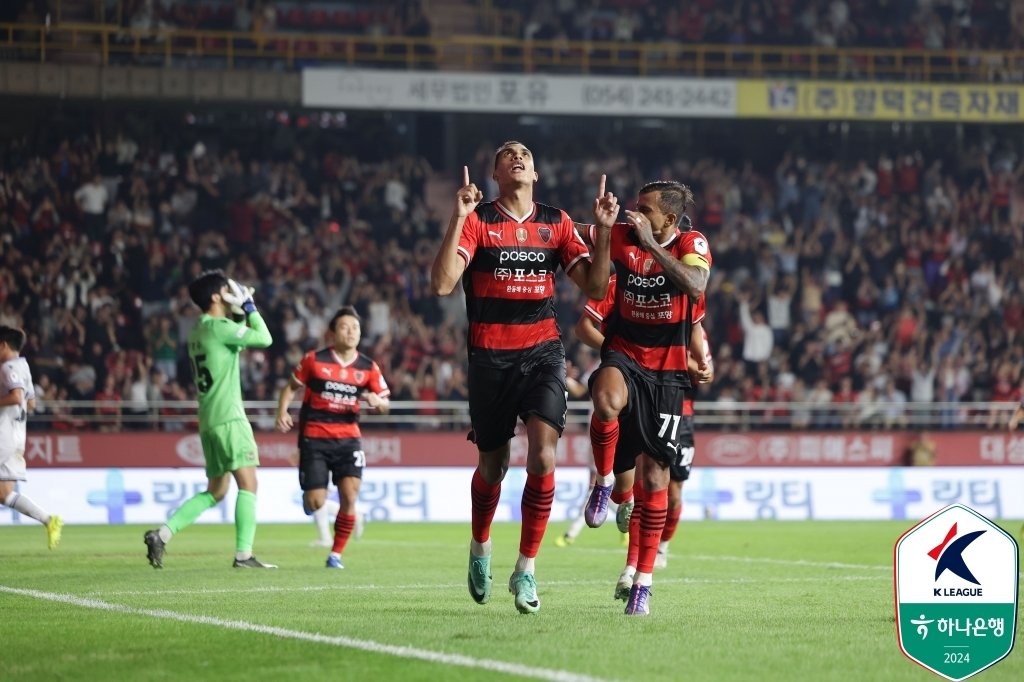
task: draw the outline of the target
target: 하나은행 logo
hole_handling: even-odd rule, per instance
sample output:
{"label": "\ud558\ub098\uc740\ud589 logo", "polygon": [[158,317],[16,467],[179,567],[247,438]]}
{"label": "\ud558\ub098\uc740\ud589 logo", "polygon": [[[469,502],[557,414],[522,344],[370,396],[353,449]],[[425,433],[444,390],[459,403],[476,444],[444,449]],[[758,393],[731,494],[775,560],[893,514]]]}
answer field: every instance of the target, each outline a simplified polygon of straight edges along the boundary
{"label": "\ud558\ub098\uc740\ud589 logo", "polygon": [[897,633],[900,648],[908,658],[942,677],[958,682],[997,663],[1009,654],[1014,642],[1018,598],[1019,549],[1013,537],[996,524],[969,507],[954,503],[910,528],[897,542],[894,549],[894,580]]}

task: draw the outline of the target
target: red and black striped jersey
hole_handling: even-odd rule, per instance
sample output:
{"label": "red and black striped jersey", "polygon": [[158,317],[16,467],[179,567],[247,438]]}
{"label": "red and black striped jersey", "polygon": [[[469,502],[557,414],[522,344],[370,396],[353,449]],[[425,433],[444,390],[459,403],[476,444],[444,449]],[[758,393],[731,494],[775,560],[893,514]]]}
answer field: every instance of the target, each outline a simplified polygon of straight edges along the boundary
{"label": "red and black striped jersey", "polygon": [[306,354],[293,373],[293,379],[305,387],[300,415],[301,435],[308,438],[346,439],[361,437],[358,421],[359,409],[359,396],[365,391],[371,391],[383,398],[390,396],[390,391],[377,363],[363,353],[358,353],[352,361],[345,363],[332,348],[323,348]]}
{"label": "red and black striped jersey", "polygon": [[[612,275],[609,281],[608,291],[603,299],[588,299],[584,307],[584,313],[598,324],[602,334],[606,334],[609,319],[615,307],[617,275]],[[694,307],[694,315],[691,324],[695,324],[703,319],[705,312],[705,298],[701,296]],[[701,331],[704,344],[706,362],[712,363],[712,355],[706,331],[702,326]],[[689,412],[684,411],[684,414],[693,414],[692,398],[688,398],[689,406]]]}
{"label": "red and black striped jersey", "polygon": [[[691,304],[689,298],[668,278],[654,257],[640,246],[633,232],[633,225],[626,223],[616,223],[611,232],[611,261],[616,280],[614,304],[604,316],[607,336],[605,347],[626,354],[641,366],[652,371],[686,371],[689,334],[690,327],[704,318],[704,297]],[[706,238],[699,231],[691,230],[687,232],[676,232],[661,246],[682,262],[710,269],[712,258]],[[591,225],[591,237],[595,228]]]}
{"label": "red and black striped jersey", "polygon": [[496,201],[481,203],[466,219],[457,251],[468,262],[463,277],[469,324],[469,349],[472,359],[496,366],[509,366],[523,361],[523,352],[545,344],[545,352],[549,352],[546,342],[560,343],[560,332],[556,322],[554,275],[560,265],[567,273],[591,254],[567,214],[560,209],[535,202],[531,215],[515,218]]}

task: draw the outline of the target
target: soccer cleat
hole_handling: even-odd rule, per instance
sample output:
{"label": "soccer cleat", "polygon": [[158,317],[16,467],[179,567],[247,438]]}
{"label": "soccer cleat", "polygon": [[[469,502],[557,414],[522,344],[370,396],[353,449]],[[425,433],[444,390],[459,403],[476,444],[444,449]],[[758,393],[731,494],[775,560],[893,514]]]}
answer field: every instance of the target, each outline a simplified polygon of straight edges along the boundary
{"label": "soccer cleat", "polygon": [[325,564],[326,568],[333,569],[344,569],[344,566],[342,562],[341,557],[330,554],[328,556]]}
{"label": "soccer cleat", "polygon": [[629,547],[629,533],[620,533],[620,545],[624,547]]}
{"label": "soccer cleat", "polygon": [[54,550],[59,544],[62,536],[62,528],[64,523],[61,517],[57,515],[51,515],[49,520],[45,525],[48,547],[50,550]]}
{"label": "soccer cleat", "polygon": [[162,562],[165,550],[165,543],[160,537],[158,530],[154,529],[145,532],[144,537],[144,541],[147,546],[147,558],[151,566],[156,569],[163,569]]}
{"label": "soccer cleat", "polygon": [[512,574],[509,583],[509,591],[515,595],[515,603],[516,607],[520,613],[527,614],[538,613],[540,604],[536,589],[537,588],[535,579],[532,573],[521,571],[517,571]]}
{"label": "soccer cleat", "polygon": [[631,588],[628,597],[627,604],[625,608],[625,614],[643,616],[650,615],[649,602],[651,591],[649,586],[634,584]]}
{"label": "soccer cleat", "polygon": [[668,554],[667,550],[663,550],[659,549],[656,555],[654,562],[654,568],[663,568],[667,567],[667,558]]}
{"label": "soccer cleat", "polygon": [[596,528],[602,525],[607,517],[609,500],[612,489],[611,485],[606,486],[595,484],[592,490],[585,509],[585,520],[588,526]]}
{"label": "soccer cleat", "polygon": [[626,602],[628,601],[631,589],[633,584],[634,572],[631,567],[627,566],[620,575],[615,588],[614,599]]}
{"label": "soccer cleat", "polygon": [[490,563],[491,558],[489,555],[481,557],[473,556],[471,552],[470,557],[468,575],[467,581],[470,595],[478,604],[484,604],[488,602],[491,594],[492,579]]}
{"label": "soccer cleat", "polygon": [[248,558],[243,560],[235,559],[233,563],[233,568],[247,568],[270,569],[278,569],[277,565],[262,562],[255,558],[255,556],[251,556]]}
{"label": "soccer cleat", "polygon": [[616,523],[619,533],[628,534],[629,530],[629,524],[635,504],[634,499],[619,503],[616,515]]}
{"label": "soccer cleat", "polygon": [[561,547],[566,547],[574,543],[575,538],[571,536],[567,533],[564,534],[559,536],[554,541],[556,546]]}

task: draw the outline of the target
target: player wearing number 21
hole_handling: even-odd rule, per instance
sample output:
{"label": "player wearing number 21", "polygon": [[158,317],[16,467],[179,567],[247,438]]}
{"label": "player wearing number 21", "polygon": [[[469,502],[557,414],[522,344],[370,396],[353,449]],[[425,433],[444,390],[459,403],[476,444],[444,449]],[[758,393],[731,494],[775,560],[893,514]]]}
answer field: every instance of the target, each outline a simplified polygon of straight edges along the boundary
{"label": "player wearing number 21", "polygon": [[360,398],[379,413],[388,413],[390,391],[377,363],[357,349],[361,336],[360,318],[352,306],[344,306],[335,313],[328,325],[331,346],[307,352],[279,394],[276,427],[281,433],[288,432],[294,424],[287,407],[297,391],[304,387],[299,430],[299,480],[303,495],[303,506],[307,514],[313,514],[325,506],[329,477],[338,488],[341,505],[335,521],[335,532],[332,550],[326,561],[327,569],[343,569],[342,553],[356,525],[356,505],[365,463],[359,423]]}
{"label": "player wearing number 21", "polygon": [[[252,554],[256,528],[256,503],[258,452],[252,429],[243,408],[239,368],[239,353],[244,348],[265,348],[271,345],[272,338],[252,299],[252,291],[227,278],[221,270],[204,272],[189,285],[190,296],[203,313],[188,337],[188,351],[199,402],[198,414],[200,439],[206,464],[207,489],[184,502],[159,529],[147,531],[144,536],[149,563],[155,568],[162,568],[165,546],[174,534],[192,524],[201,514],[224,498],[234,477],[239,489],[235,507],[236,552],[233,566],[237,568],[277,568],[259,561]],[[233,313],[245,316],[245,324],[236,323],[228,316]]]}

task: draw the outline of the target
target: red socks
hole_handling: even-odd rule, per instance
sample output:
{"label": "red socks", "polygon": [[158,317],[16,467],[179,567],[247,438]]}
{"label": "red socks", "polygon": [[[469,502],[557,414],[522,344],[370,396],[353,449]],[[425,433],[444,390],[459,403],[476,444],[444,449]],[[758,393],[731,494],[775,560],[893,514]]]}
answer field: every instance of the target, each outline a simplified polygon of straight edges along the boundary
{"label": "red socks", "polygon": [[680,520],[682,512],[682,502],[680,502],[680,506],[675,510],[670,510],[661,536],[661,542],[668,542],[673,538]]}
{"label": "red socks", "polygon": [[548,523],[555,490],[554,472],[543,475],[528,474],[522,497],[521,512],[522,517],[521,530],[520,553],[524,556],[530,558],[536,557]]}
{"label": "red socks", "polygon": [[490,526],[500,498],[501,484],[492,485],[484,481],[478,469],[474,473],[471,485],[472,517],[472,531],[473,539],[482,544],[489,539]]}
{"label": "red socks", "polygon": [[[637,562],[637,572],[653,574],[654,564],[664,527],[666,522],[668,501],[668,490],[666,488],[655,491],[644,491],[644,497],[642,509],[640,514],[639,541],[639,552]],[[636,507],[633,514],[636,516]]]}
{"label": "red socks", "polygon": [[590,436],[594,460],[598,475],[607,476],[611,474],[614,463],[615,451],[619,435],[619,424],[617,418],[610,421],[600,421],[595,414],[591,419],[590,426]]}
{"label": "red socks", "polygon": [[335,534],[332,552],[341,555],[354,529],[356,519],[355,515],[347,515],[339,512],[335,521]]}

